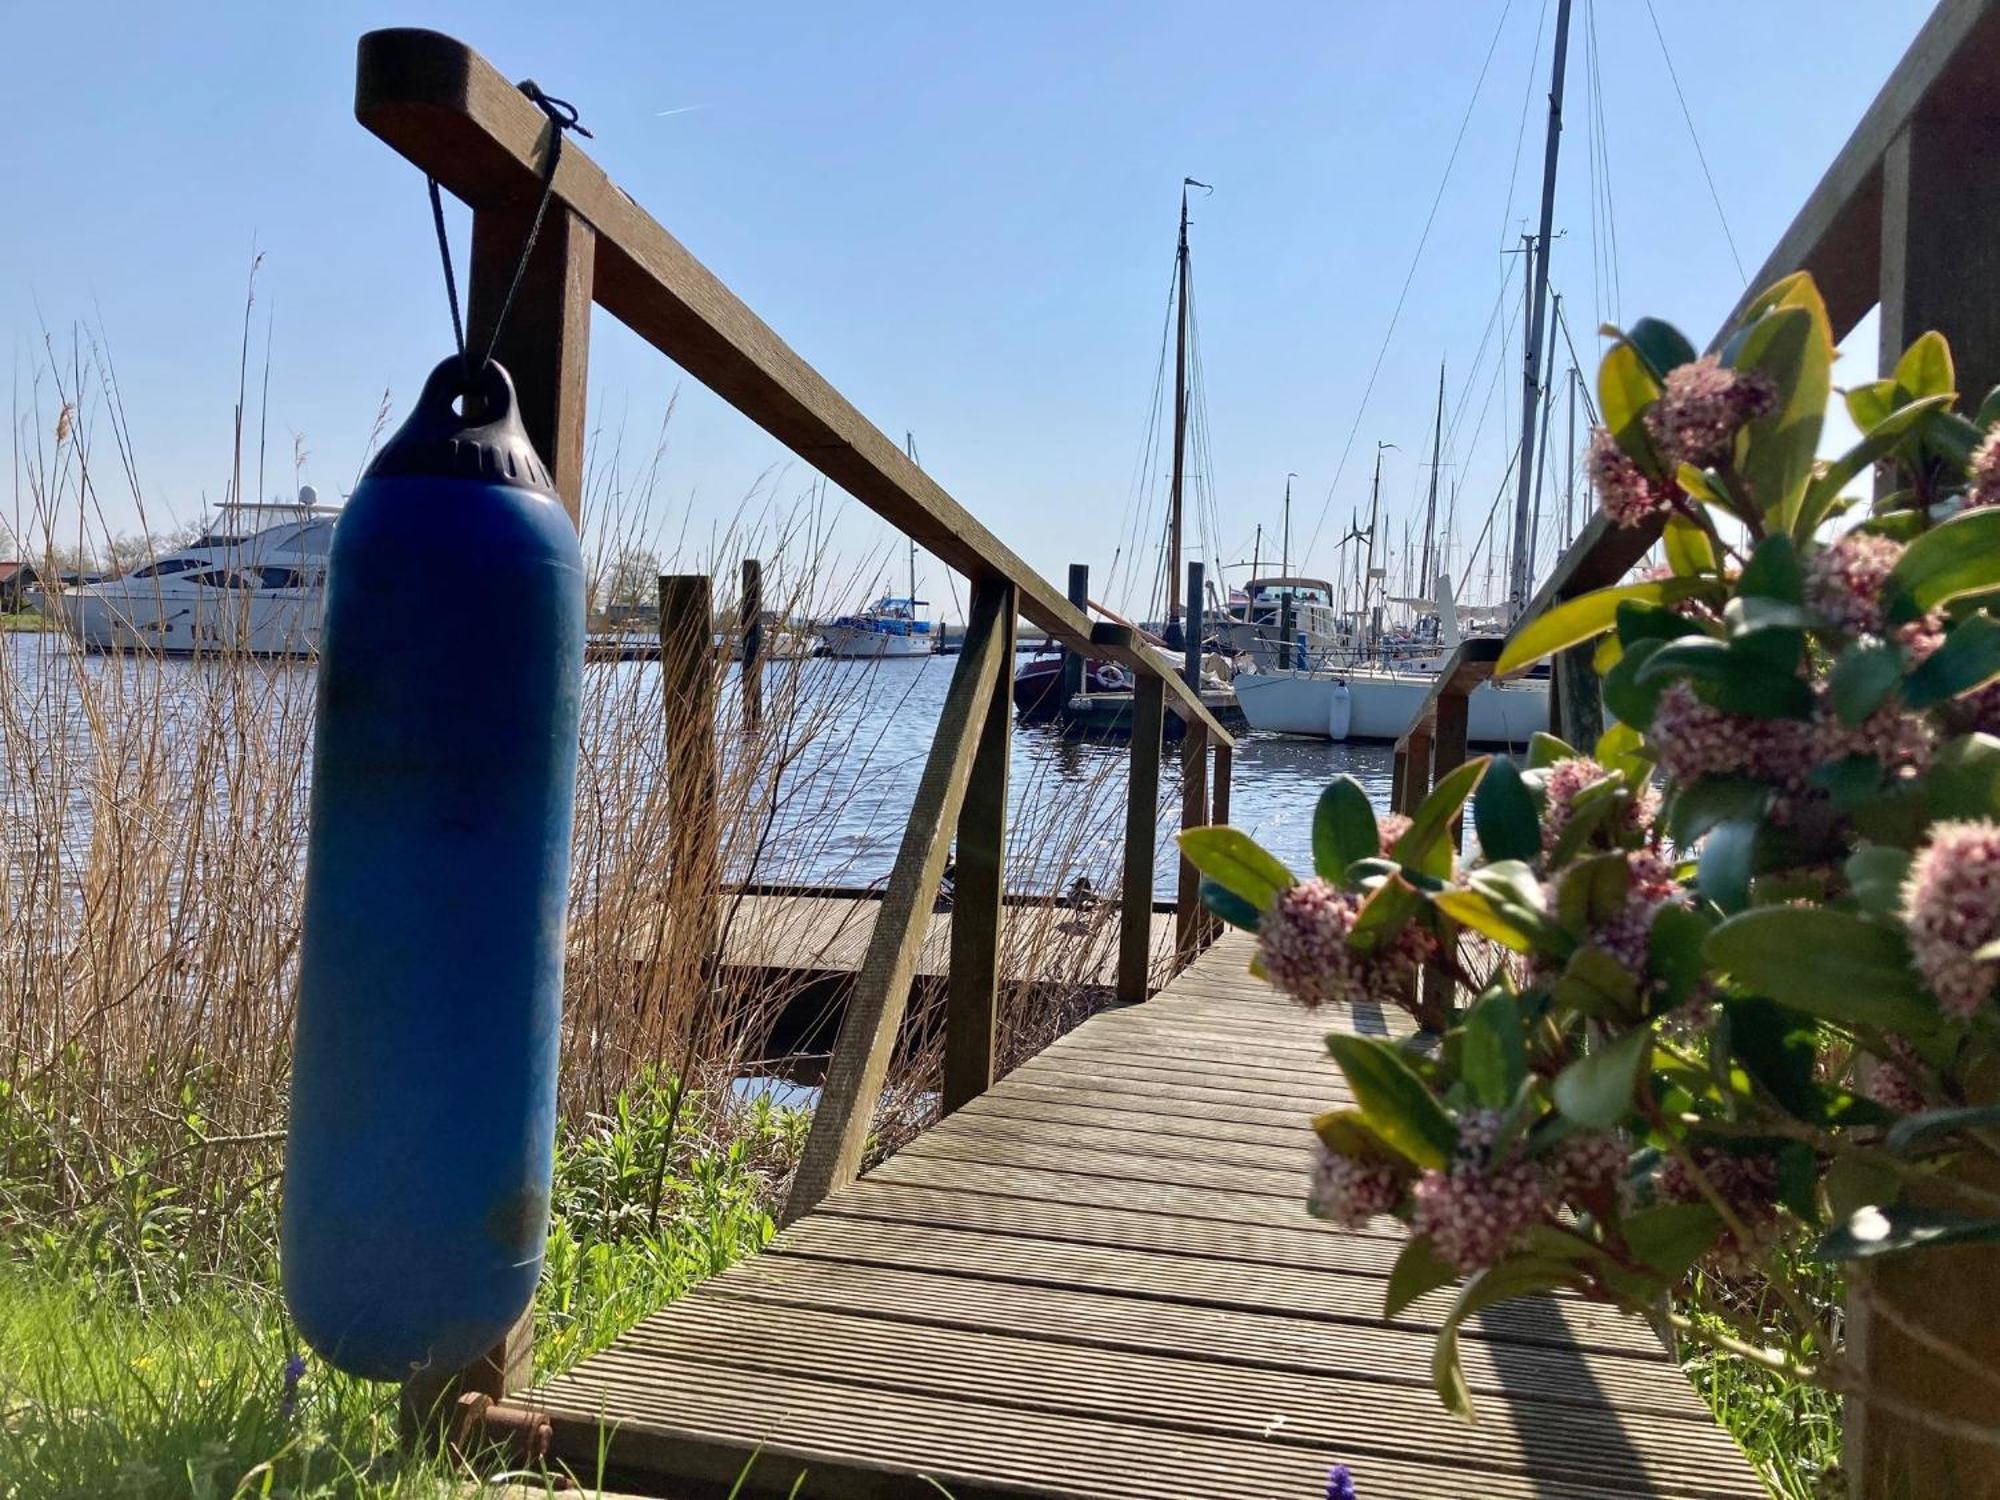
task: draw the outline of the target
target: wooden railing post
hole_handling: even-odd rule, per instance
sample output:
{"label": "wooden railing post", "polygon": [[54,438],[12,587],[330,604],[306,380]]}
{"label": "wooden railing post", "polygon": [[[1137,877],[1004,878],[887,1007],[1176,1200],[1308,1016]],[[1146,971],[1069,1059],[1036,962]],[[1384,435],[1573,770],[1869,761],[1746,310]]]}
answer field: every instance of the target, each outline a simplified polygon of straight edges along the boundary
{"label": "wooden railing post", "polygon": [[1413,817],[1431,788],[1432,732],[1430,725],[1412,727],[1397,748],[1398,775],[1395,788],[1395,810]]}
{"label": "wooden railing post", "polygon": [[[1123,866],[1116,993],[1120,1003],[1137,1003],[1148,998],[1152,953],[1152,928],[1155,845],[1158,834],[1161,745],[1164,714],[1164,683],[1157,675],[1141,675],[1135,683],[1128,771],[1128,795]],[[1117,644],[1120,637],[1129,642],[1135,634],[1124,626],[1100,625],[1093,629],[1093,639]]]}
{"label": "wooden railing post", "polygon": [[996,596],[995,651],[1002,663],[986,702],[970,779],[958,817],[942,1080],[941,1110],[947,1115],[984,1092],[995,1077],[1000,962],[1004,935],[1004,858],[1013,712],[1011,694],[1018,597],[1011,583],[994,579],[973,584],[975,610],[983,593]]}
{"label": "wooden railing post", "polygon": [[[1084,687],[1085,658],[1076,648],[1065,646],[1062,660],[1062,701],[1064,708]],[[1089,572],[1087,564],[1069,564],[1067,595],[1069,602],[1080,611],[1087,609]]]}
{"label": "wooden railing post", "polygon": [[662,706],[666,730],[665,766],[670,814],[668,881],[663,918],[672,925],[672,954],[693,960],[674,976],[673,988],[700,996],[712,978],[718,955],[721,894],[717,811],[718,779],[715,730],[717,661],[711,580],[705,575],[670,575],[659,578]]}
{"label": "wooden railing post", "polygon": [[998,681],[1004,679],[1008,663],[1000,648],[1012,607],[1001,589],[983,583],[974,589],[966,633],[903,836],[843,1021],[783,1217],[791,1223],[857,1176],[880,1092],[907,1005],[915,968],[974,765],[976,748],[986,729]]}
{"label": "wooden railing post", "polygon": [[741,596],[739,608],[740,649],[739,656],[739,677],[744,725],[753,732],[761,728],[763,699],[763,613],[761,560],[746,557],[741,564]]}
{"label": "wooden railing post", "polygon": [[[595,236],[589,224],[562,205],[550,206],[496,344],[492,342],[494,321],[513,281],[533,209],[532,202],[475,211],[469,272],[468,348],[480,355],[493,343],[493,355],[514,380],[518,413],[532,442],[549,467],[560,499],[574,524],[579,519],[582,497],[589,329],[593,295]],[[420,1425],[435,1424],[459,1394],[475,1392],[498,1399],[526,1386],[533,1376],[532,1306],[499,1345],[463,1370],[428,1372],[406,1381],[401,1395],[405,1418]]]}

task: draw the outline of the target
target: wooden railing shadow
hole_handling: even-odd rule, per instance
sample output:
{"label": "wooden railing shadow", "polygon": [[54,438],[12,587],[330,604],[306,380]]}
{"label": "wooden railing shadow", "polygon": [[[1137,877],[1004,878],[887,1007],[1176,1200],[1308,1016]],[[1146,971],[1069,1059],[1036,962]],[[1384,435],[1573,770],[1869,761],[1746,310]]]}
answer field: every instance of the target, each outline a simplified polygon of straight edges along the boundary
{"label": "wooden railing shadow", "polygon": [[[512,373],[523,419],[574,521],[582,498],[591,307],[603,308],[846,491],[970,581],[969,624],[785,1213],[793,1219],[857,1175],[939,877],[954,848],[957,862],[941,1105],[949,1113],[993,1082],[1014,644],[1018,617],[1069,649],[1123,665],[1136,680],[1117,988],[1121,1002],[1146,999],[1163,714],[1183,719],[1184,822],[1227,818],[1232,738],[1203,705],[1192,681],[1121,628],[1100,628],[954,500],[613,181],[520,89],[464,44],[435,31],[399,29],[370,32],[358,44],[356,118],[473,211],[467,347],[484,348],[502,323],[493,356]],[[663,673],[671,678],[697,732],[670,734],[677,806],[707,807],[714,769],[698,733],[713,686],[708,580],[662,580]],[[527,1324],[475,1368],[429,1379],[411,1401],[430,1410],[452,1389],[502,1395],[522,1384],[530,1366]],[[678,832],[670,901],[713,912],[718,878],[711,836],[694,816]],[[1184,868],[1179,947],[1185,959],[1213,929]]]}

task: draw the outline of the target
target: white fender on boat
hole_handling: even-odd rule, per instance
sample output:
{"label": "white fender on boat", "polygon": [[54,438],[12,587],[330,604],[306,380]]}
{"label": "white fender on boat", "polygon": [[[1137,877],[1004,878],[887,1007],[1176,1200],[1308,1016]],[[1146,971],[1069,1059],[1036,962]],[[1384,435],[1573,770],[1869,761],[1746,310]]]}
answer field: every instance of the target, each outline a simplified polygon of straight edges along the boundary
{"label": "white fender on boat", "polygon": [[1351,696],[1348,684],[1344,681],[1337,681],[1332,685],[1329,700],[1328,729],[1329,738],[1334,741],[1343,741],[1348,737],[1351,718]]}

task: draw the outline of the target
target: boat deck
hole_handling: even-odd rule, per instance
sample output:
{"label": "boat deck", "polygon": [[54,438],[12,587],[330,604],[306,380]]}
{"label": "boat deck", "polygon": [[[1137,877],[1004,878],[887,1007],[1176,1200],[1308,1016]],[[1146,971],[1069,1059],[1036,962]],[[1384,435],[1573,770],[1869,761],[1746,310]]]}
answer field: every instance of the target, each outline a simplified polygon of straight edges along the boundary
{"label": "boat deck", "polygon": [[1465,1363],[1482,1419],[1471,1427],[1446,1416],[1429,1388],[1430,1347],[1446,1294],[1432,1294],[1391,1324],[1379,1318],[1385,1279],[1402,1243],[1393,1224],[1348,1233],[1311,1222],[1301,1207],[1312,1114],[1345,1096],[1318,1038],[1331,1024],[1380,1033],[1397,1025],[1377,1012],[1302,1014],[1245,973],[1248,940],[1230,934],[1146,1005],[1101,1013],[777,1237],[768,1250],[709,1281],[574,1370],[519,1399],[552,1417],[556,1454],[586,1480],[662,1497],[749,1495],[1021,1497],[1073,1500],[1318,1500],[1334,1462],[1346,1462],[1366,1500],[1762,1496],[1763,1487],[1646,1327],[1568,1296],[1492,1308],[1467,1329]]}

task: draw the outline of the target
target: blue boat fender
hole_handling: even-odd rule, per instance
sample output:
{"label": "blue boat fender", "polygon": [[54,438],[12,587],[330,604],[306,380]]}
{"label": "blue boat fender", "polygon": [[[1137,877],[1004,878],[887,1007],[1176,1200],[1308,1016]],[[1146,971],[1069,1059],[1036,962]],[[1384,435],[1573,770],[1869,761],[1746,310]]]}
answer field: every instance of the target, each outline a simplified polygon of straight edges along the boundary
{"label": "blue boat fender", "polygon": [[335,525],[324,606],[281,1246],[284,1295],[303,1338],[339,1370],[374,1380],[461,1367],[496,1345],[531,1303],[544,1249],[551,1182],[563,964],[585,625],[584,569],[576,532],[518,418],[511,379],[490,361],[477,380],[477,417],[460,414],[464,367],[455,356],[433,371],[411,416],[367,470]]}

